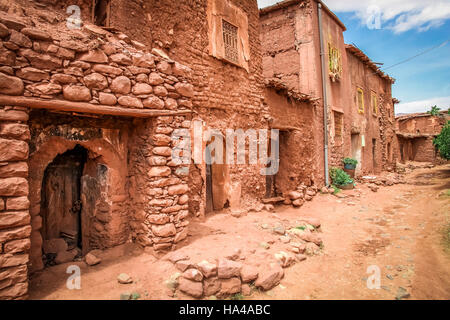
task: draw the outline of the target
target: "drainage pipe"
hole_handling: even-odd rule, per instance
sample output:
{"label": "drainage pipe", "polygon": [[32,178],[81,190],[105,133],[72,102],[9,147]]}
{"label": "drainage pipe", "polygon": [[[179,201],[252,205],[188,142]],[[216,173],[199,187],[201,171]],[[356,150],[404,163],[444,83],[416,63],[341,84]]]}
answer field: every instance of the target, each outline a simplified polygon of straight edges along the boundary
{"label": "drainage pipe", "polygon": [[330,183],[329,179],[328,156],[328,106],[327,83],[326,84],[327,76],[327,71],[325,57],[323,38],[322,21],[322,4],[318,1],[318,22],[319,28],[320,50],[321,65],[322,77],[323,104],[323,109],[324,123],[323,121],[324,129],[324,161],[325,179],[325,183],[328,187]]}

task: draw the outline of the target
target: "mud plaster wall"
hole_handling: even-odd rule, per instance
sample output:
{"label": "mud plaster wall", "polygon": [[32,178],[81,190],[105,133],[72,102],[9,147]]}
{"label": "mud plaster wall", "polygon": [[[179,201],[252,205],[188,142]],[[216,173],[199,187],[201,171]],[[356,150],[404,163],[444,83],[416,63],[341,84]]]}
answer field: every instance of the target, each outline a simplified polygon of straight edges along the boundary
{"label": "mud plaster wall", "polygon": [[[404,162],[409,160],[423,162],[438,162],[442,160],[439,157],[433,142],[434,137],[440,133],[445,124],[450,118],[450,116],[444,114],[438,117],[424,114],[416,116],[398,117],[396,121],[399,147],[398,154],[399,152],[398,158]],[[408,134],[417,136],[408,138],[403,136]]]}
{"label": "mud plaster wall", "polygon": [[[132,34],[140,34],[140,41],[162,48],[173,58],[193,69],[192,82],[194,86],[193,107],[199,118],[205,122],[206,126],[223,131],[227,128],[248,130],[268,127],[262,103],[262,76],[257,1],[251,0],[219,1],[235,7],[247,16],[248,30],[248,67],[237,66],[214,57],[210,49],[210,36],[212,31],[209,27],[208,16],[212,9],[211,2],[204,0],[182,1],[142,1],[140,5],[135,1],[113,1],[121,10],[113,10],[111,22],[114,27]],[[242,192],[241,203],[243,207],[250,206],[254,201],[263,197],[265,188],[265,177],[260,175],[258,166],[233,165],[228,169],[227,185],[238,185]],[[205,201],[205,167],[200,165],[189,179],[193,197],[190,205],[192,212],[199,208],[202,215],[202,205]],[[142,24],[129,24],[130,20],[140,20]],[[241,37],[245,48],[245,37]],[[227,194],[230,190],[224,190]]]}
{"label": "mud plaster wall", "polygon": [[[377,75],[367,66],[351,53],[348,51],[347,56],[349,68],[349,75],[351,83],[350,95],[352,100],[350,104],[352,117],[351,133],[358,134],[360,140],[364,134],[365,146],[361,145],[361,162],[357,169],[360,174],[373,173],[378,173],[383,169],[395,164],[395,157],[391,159],[387,159],[387,147],[390,142],[392,150],[391,154],[395,154],[397,147],[395,139],[394,124],[390,112],[393,108],[391,92],[391,84],[386,80]],[[358,87],[364,91],[364,113],[358,112],[357,91]],[[372,93],[376,94],[378,105],[378,112],[374,112],[372,107],[371,98]],[[372,140],[376,139],[375,160],[372,151],[373,145]],[[376,164],[374,167],[374,160]]]}
{"label": "mud plaster wall", "polygon": [[[328,97],[328,121],[329,143],[329,165],[333,167],[341,167],[343,158],[350,156],[351,143],[350,134],[353,115],[349,107],[350,103],[349,98],[349,82],[346,76],[350,70],[346,57],[346,53],[343,33],[344,29],[336,21],[331,15],[322,9],[322,24],[325,55],[325,63],[327,70],[327,74],[326,81]],[[328,46],[330,45],[337,48],[341,57],[341,62],[342,72],[335,80],[330,76],[329,69],[329,53]],[[334,118],[336,114],[340,114],[343,123],[342,128],[342,138],[336,138],[335,125]],[[319,30],[317,14],[313,15],[315,30]],[[317,12],[317,3],[313,1],[314,12]]]}
{"label": "mud plaster wall", "polygon": [[280,127],[295,127],[295,130],[287,130],[281,133],[280,144],[280,168],[278,173],[275,178],[276,192],[285,196],[291,191],[296,189],[298,185],[303,183],[307,186],[317,185],[317,181],[320,181],[320,170],[321,164],[316,161],[319,150],[315,147],[318,143],[315,139],[313,123],[312,120],[316,111],[314,104],[307,102],[301,102],[287,97],[283,94],[271,88],[266,88],[265,92],[266,102],[269,107],[270,114],[274,121],[271,125],[275,128]]}
{"label": "mud plaster wall", "polygon": [[[289,88],[319,99],[309,120],[312,125],[313,141],[318,142],[313,145],[315,154],[316,174],[313,179],[315,184],[319,186],[324,185],[323,124],[323,105],[321,101],[322,93],[320,78],[320,68],[318,27],[313,18],[317,15],[311,2],[305,1],[299,4],[291,6],[261,15],[260,20],[261,39],[263,56],[263,73],[265,78],[279,78]],[[275,124],[281,115],[279,112],[274,112],[272,117]],[[279,108],[274,105],[269,104],[271,108]]]}

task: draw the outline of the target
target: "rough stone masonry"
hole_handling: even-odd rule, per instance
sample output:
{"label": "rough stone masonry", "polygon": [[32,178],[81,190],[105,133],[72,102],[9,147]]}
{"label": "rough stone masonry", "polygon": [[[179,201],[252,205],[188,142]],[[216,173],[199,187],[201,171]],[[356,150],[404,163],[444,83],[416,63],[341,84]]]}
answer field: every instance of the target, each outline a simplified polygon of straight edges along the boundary
{"label": "rough stone masonry", "polygon": [[[42,248],[48,240],[43,238],[42,229],[47,222],[44,214],[42,188],[47,166],[59,156],[77,147],[83,148],[88,152],[82,180],[98,187],[100,197],[94,198],[88,191],[81,195],[82,204],[96,209],[82,216],[83,238],[83,251],[108,247],[133,240],[145,246],[153,246],[155,250],[167,249],[187,236],[188,194],[186,170],[171,161],[173,143],[170,135],[175,128],[190,128],[190,110],[192,106],[193,88],[190,79],[192,71],[156,50],[151,53],[141,44],[120,33],[113,34],[93,26],[79,30],[59,32],[58,27],[26,15],[19,17],[0,13],[0,299],[22,299],[27,297],[29,271],[43,269]],[[64,262],[80,253],[65,246],[55,253],[55,260]]]}

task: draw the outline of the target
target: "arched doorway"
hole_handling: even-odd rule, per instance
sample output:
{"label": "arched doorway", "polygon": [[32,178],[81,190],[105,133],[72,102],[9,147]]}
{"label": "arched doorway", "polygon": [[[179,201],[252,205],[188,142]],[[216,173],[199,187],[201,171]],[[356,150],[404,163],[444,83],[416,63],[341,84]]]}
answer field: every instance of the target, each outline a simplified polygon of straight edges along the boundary
{"label": "arched doorway", "polygon": [[[81,181],[87,158],[88,150],[77,144],[74,148],[56,156],[53,161],[49,164],[45,170],[42,182],[41,195],[41,210],[42,224],[41,233],[43,242],[54,239],[60,239],[66,242],[68,250],[77,249],[80,255],[83,248],[83,231],[81,189]],[[52,262],[54,255],[44,255],[47,264]]]}

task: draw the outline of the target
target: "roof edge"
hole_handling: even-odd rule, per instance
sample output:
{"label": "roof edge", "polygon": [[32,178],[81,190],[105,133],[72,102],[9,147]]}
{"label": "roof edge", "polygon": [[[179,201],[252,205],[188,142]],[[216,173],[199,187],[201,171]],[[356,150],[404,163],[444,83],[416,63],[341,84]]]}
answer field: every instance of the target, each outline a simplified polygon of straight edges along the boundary
{"label": "roof edge", "polygon": [[[273,5],[259,9],[260,15],[264,15],[271,12],[284,8],[297,4],[306,2],[308,0],[286,0],[275,3],[274,5]],[[312,0],[320,4],[326,12],[330,15],[332,19],[336,21],[341,28],[343,28],[343,32],[347,30],[346,27],[342,21],[337,17],[335,13],[330,10],[321,0]]]}

